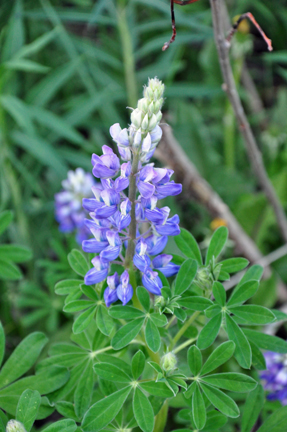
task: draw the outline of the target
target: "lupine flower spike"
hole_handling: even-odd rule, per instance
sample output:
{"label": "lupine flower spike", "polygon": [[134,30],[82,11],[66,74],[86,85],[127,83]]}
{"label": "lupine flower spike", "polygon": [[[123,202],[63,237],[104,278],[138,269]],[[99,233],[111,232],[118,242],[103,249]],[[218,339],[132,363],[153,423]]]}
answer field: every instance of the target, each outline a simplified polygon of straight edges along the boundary
{"label": "lupine flower spike", "polygon": [[[107,287],[104,294],[105,303],[108,307],[119,299],[124,305],[132,299],[133,289],[129,280],[129,270],[133,264],[142,274],[142,283],[148,291],[156,295],[161,295],[162,282],[158,275],[157,269],[168,277],[175,275],[179,270],[179,266],[172,263],[172,255],[161,254],[165,247],[169,236],[179,235],[179,219],[177,215],[170,217],[170,209],[166,207],[160,208],[157,202],[164,197],[181,194],[182,186],[171,181],[172,170],[154,167],[154,164],[149,162],[162,136],[162,131],[159,125],[162,117],[161,109],[163,102],[164,85],[156,78],[149,80],[148,86],[144,88],[144,97],[138,101],[137,108],[132,111],[130,127],[122,129],[118,123],[111,126],[110,133],[113,140],[116,144],[121,158],[124,162],[120,165],[120,160],[110,147],[103,145],[103,156],[92,155],[93,175],[101,181],[101,186],[96,185],[91,188],[94,198],[83,198],[83,207],[90,215],[91,219],[86,219],[85,223],[94,238],[82,241],[83,251],[98,254],[92,260],[93,268],[85,275],[85,283],[89,285],[104,281],[107,277]],[[119,277],[117,273],[109,276],[110,264],[120,259],[125,269],[124,273]]]}
{"label": "lupine flower spike", "polygon": [[79,244],[90,235],[89,231],[85,225],[84,221],[87,213],[82,207],[82,199],[87,198],[93,195],[91,188],[95,185],[95,181],[93,177],[90,173],[86,173],[82,168],[78,168],[74,171],[69,171],[66,179],[62,182],[63,190],[55,195],[55,217],[59,224],[60,231],[69,233],[75,231],[76,231],[76,238]]}

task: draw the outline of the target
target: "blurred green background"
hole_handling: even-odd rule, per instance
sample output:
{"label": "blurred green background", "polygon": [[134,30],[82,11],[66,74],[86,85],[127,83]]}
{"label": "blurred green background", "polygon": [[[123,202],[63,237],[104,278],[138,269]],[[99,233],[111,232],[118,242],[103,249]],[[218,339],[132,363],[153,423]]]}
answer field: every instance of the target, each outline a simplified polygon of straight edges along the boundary
{"label": "blurred green background", "polygon": [[[68,319],[62,313],[62,299],[54,294],[54,282],[72,276],[66,256],[75,243],[74,236],[61,234],[54,219],[54,194],[59,191],[68,170],[80,166],[91,172],[90,158],[93,152],[100,153],[102,144],[112,145],[108,127],[118,121],[123,128],[129,122],[129,112],[125,106],[134,107],[148,78],[156,76],[164,81],[166,88],[165,119],[172,126],[176,138],[201,174],[228,205],[246,231],[265,255],[281,246],[282,240],[271,209],[259,188],[251,168],[229,104],[221,87],[222,81],[213,36],[209,1],[203,0],[183,8],[175,5],[178,36],[167,52],[162,52],[161,47],[171,36],[169,0],[2,0],[0,8],[0,140],[1,144],[0,159],[1,210],[12,209],[14,220],[1,238],[1,243],[15,242],[31,248],[34,258],[20,265],[24,278],[20,281],[1,280],[1,315],[7,333],[19,337],[33,329],[43,329],[52,335],[61,324],[64,330]],[[287,104],[287,15],[286,0],[227,0],[230,19],[244,12],[251,11],[273,42],[274,51],[269,53],[257,30],[245,22],[232,42],[231,56],[239,91],[263,155],[267,171],[287,211],[287,118],[286,114]],[[178,212],[183,225],[203,243],[211,234],[211,217],[201,205],[183,196],[167,201],[173,213]],[[275,278],[262,288],[269,295],[261,296],[257,301],[271,307],[277,304]],[[257,87],[259,105],[241,81],[244,63]],[[273,266],[287,284],[287,258],[281,258]]]}

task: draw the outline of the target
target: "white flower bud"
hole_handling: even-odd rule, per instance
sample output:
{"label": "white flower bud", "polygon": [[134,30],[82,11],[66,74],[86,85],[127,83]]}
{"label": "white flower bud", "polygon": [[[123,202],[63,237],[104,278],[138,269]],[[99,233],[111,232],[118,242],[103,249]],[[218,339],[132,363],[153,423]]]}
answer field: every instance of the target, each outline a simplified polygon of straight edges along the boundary
{"label": "white flower bud", "polygon": [[157,122],[158,123],[161,121],[162,117],[162,112],[160,111],[156,114]]}
{"label": "white flower bud", "polygon": [[133,143],[133,147],[137,148],[140,147],[142,140],[142,133],[141,129],[138,129],[135,134],[134,137]]}
{"label": "white flower bud", "polygon": [[154,102],[154,114],[157,114],[158,112],[161,108],[163,101],[162,97],[161,99],[158,100]]}
{"label": "white flower bud", "polygon": [[143,98],[138,101],[138,106],[137,104],[138,109],[139,109],[144,112],[147,112],[148,110],[148,100],[145,98]]}
{"label": "white flower bud", "polygon": [[142,111],[138,109],[135,109],[131,114],[131,121],[136,128],[137,128],[141,127],[142,117]]}
{"label": "white flower bud", "polygon": [[149,129],[150,131],[154,129],[158,123],[158,122],[157,118],[158,114],[157,115],[153,114],[149,122]]}
{"label": "white flower bud", "polygon": [[20,422],[16,420],[9,420],[6,426],[6,432],[26,432],[24,425]]}
{"label": "white flower bud", "polygon": [[175,354],[174,354],[171,352],[168,353],[162,357],[161,361],[161,365],[163,369],[167,372],[172,370],[176,367],[177,361]]}
{"label": "white flower bud", "polygon": [[143,130],[147,130],[149,126],[149,119],[147,114],[146,114],[142,122],[141,126]]}
{"label": "white flower bud", "polygon": [[144,138],[142,146],[142,151],[144,152],[148,152],[150,150],[151,144],[151,137],[149,133],[148,133],[146,137],[147,138]]}
{"label": "white flower bud", "polygon": [[153,116],[151,115],[154,114],[154,107],[155,109],[154,104],[154,102],[151,102],[148,107],[148,113],[149,117]]}

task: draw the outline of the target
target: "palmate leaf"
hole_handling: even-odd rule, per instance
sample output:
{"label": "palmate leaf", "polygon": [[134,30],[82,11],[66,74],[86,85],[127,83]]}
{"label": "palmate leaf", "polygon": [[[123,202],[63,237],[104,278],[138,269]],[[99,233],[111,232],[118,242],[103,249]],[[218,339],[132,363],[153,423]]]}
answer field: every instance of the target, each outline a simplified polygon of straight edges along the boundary
{"label": "palmate leaf", "polygon": [[70,294],[73,291],[78,290],[83,281],[82,280],[78,280],[72,279],[74,280],[65,280],[58,282],[55,286],[55,290],[56,294],[61,295],[66,295]]}
{"label": "palmate leaf", "polygon": [[243,258],[230,258],[220,262],[221,266],[221,270],[222,270],[228,273],[233,273],[238,272],[244,269],[249,263],[249,262],[247,259]]}
{"label": "palmate leaf", "polygon": [[255,345],[261,349],[267,350],[280,353],[285,354],[287,353],[287,342],[284,340],[276,336],[268,335],[269,334],[260,333],[256,331],[248,329],[244,329],[243,331],[244,333],[250,341],[252,341]]}
{"label": "palmate leaf", "polygon": [[227,304],[230,306],[236,305],[242,303],[243,303],[250,298],[257,292],[259,284],[257,280],[251,280],[244,283],[245,284],[240,284],[239,288],[236,287],[231,296]]}
{"label": "palmate leaf", "polygon": [[73,332],[76,334],[80,333],[86,329],[92,321],[94,317],[97,306],[95,307],[91,307],[84,312],[79,315],[75,320],[73,324]]}
{"label": "palmate leaf", "polygon": [[114,328],[114,322],[113,320],[110,316],[106,307],[102,305],[99,305],[97,310],[96,321],[98,328],[104,335],[109,336],[112,332]]}
{"label": "palmate leaf", "polygon": [[112,421],[118,413],[122,407],[124,403],[131,391],[131,386],[122,389],[102,399],[91,406],[84,416],[82,424],[82,428],[84,432],[96,432],[102,429]]}
{"label": "palmate leaf", "polygon": [[262,325],[266,324],[271,323],[275,320],[275,315],[268,309],[264,307],[256,305],[243,305],[239,306],[235,306],[229,307],[230,312],[235,315],[235,320],[240,324],[253,324]]}
{"label": "palmate leaf", "polygon": [[146,312],[149,312],[150,308],[150,297],[148,292],[144,287],[140,286],[138,286],[136,292],[137,292],[137,296],[141,304]]}
{"label": "palmate leaf", "polygon": [[197,311],[203,311],[214,304],[213,303],[212,301],[206,298],[199,296],[193,296],[191,297],[185,297],[178,300],[177,301],[178,305],[185,307],[190,310]]}
{"label": "palmate leaf", "polygon": [[140,429],[144,432],[152,432],[154,427],[154,412],[150,402],[148,398],[144,394],[141,389],[137,387],[135,390],[133,400],[133,409],[134,415]]}
{"label": "palmate leaf", "polygon": [[110,308],[109,308],[108,312],[111,317],[118,319],[134,319],[144,317],[144,312],[132,306],[122,306],[118,305],[120,306],[114,306]]}
{"label": "palmate leaf", "polygon": [[226,292],[223,286],[220,282],[214,282],[212,287],[212,291],[215,299],[218,304],[223,307],[225,305],[226,301]]}
{"label": "palmate leaf", "polygon": [[273,413],[263,424],[257,431],[258,432],[285,432],[286,428],[287,416],[287,406],[283,406],[285,407],[280,408]]}
{"label": "palmate leaf", "polygon": [[147,382],[143,382],[139,384],[140,388],[148,392],[149,394],[163,398],[168,398],[173,397],[173,393],[166,384],[165,382],[161,382],[149,381]]}
{"label": "palmate leaf", "polygon": [[99,354],[95,357],[102,363],[107,363],[113,365],[114,365],[119,369],[123,371],[124,373],[130,377],[130,381],[132,381],[131,368],[129,364],[128,364],[123,360],[117,357],[116,357],[106,354],[100,353],[102,354]]}
{"label": "palmate leaf", "polygon": [[77,423],[79,420],[77,416],[76,417],[75,411],[74,404],[70,402],[64,401],[60,401],[55,404],[56,408],[56,409],[60,415],[61,414],[64,417],[75,420]]}
{"label": "palmate leaf", "polygon": [[242,417],[241,422],[241,432],[251,432],[257,420],[264,405],[265,400],[263,387],[259,383],[256,388],[251,392],[247,396],[246,401],[244,405]]}
{"label": "palmate leaf", "polygon": [[77,428],[77,426],[74,420],[68,419],[64,419],[54,423],[43,429],[43,432],[74,432]]}
{"label": "palmate leaf", "polygon": [[250,340],[249,339],[250,348],[251,346],[252,356],[252,365],[258,370],[264,370],[267,368],[266,363],[265,357],[264,356],[258,347]]}
{"label": "palmate leaf", "polygon": [[149,348],[154,352],[158,352],[160,348],[161,342],[161,340],[159,332],[156,326],[152,320],[148,319],[146,324],[145,331],[145,336],[146,342]]}
{"label": "palmate leaf", "polygon": [[68,255],[68,260],[71,267],[75,272],[81,276],[85,276],[89,269],[89,266],[84,256],[79,250],[75,249],[73,249]]}

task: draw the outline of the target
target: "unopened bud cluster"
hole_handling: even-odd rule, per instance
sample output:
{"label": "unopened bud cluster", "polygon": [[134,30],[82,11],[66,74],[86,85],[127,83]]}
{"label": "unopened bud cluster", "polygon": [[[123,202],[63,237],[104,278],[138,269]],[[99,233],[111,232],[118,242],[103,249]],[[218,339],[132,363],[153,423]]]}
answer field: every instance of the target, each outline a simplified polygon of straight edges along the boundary
{"label": "unopened bud cluster", "polygon": [[177,359],[174,353],[170,352],[169,352],[162,357],[161,361],[161,365],[164,371],[168,372],[174,370],[176,366],[177,362]]}
{"label": "unopened bud cluster", "polygon": [[141,160],[145,162],[149,160],[153,154],[156,147],[161,138],[162,134],[159,124],[162,118],[162,114],[161,109],[164,101],[163,97],[164,89],[164,84],[156,78],[152,79],[149,79],[148,86],[144,88],[143,98],[138,101],[137,108],[133,110],[131,117],[130,134],[132,138],[132,148],[140,150]]}
{"label": "unopened bud cluster", "polygon": [[16,420],[9,420],[6,426],[6,432],[26,432],[24,425],[20,422]]}

